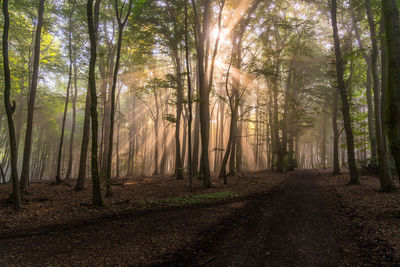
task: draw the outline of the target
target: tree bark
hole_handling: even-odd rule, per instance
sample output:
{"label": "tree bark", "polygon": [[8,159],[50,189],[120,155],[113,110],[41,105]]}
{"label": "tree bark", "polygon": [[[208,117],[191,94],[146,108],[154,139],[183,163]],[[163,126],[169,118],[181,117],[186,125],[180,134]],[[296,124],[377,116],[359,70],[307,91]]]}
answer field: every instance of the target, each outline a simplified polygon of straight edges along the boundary
{"label": "tree bark", "polygon": [[27,124],[26,129],[25,142],[21,175],[20,187],[22,192],[26,192],[28,189],[29,182],[30,162],[30,158],[32,142],[33,118],[37,86],[38,82],[38,77],[40,58],[41,32],[43,23],[44,5],[45,0],[40,0],[38,10],[38,21],[36,29],[35,37],[34,52],[33,71],[30,86],[29,99],[28,103]]}
{"label": "tree bark", "polygon": [[[377,160],[378,156],[377,151],[378,147],[377,146],[377,142],[379,143],[377,134],[378,128],[377,129],[378,122],[375,122],[374,126],[374,120],[376,113],[376,102],[374,107],[372,92],[372,63],[371,57],[375,55],[368,55],[365,49],[360,36],[360,31],[356,23],[356,21],[353,11],[352,13],[352,20],[355,33],[357,41],[362,52],[365,62],[367,66],[367,73],[366,90],[368,113],[368,125],[369,139],[371,147],[371,153],[370,166],[376,169],[377,165]],[[367,10],[367,14],[371,10]],[[366,3],[370,0],[366,0]]]}
{"label": "tree bark", "polygon": [[16,143],[16,137],[13,118],[13,114],[15,110],[15,100],[12,106],[10,102],[11,86],[11,76],[9,62],[9,43],[8,45],[9,37],[9,33],[10,19],[8,9],[8,0],[3,0],[3,4],[2,7],[4,20],[3,37],[2,43],[3,47],[3,57],[4,79],[4,100],[8,123],[9,133],[10,148],[11,158],[11,177],[13,190],[13,194],[12,194],[14,205],[16,209],[21,209],[22,206],[20,192],[18,182],[18,168],[17,164],[18,156],[18,149]]}
{"label": "tree bark", "polygon": [[193,191],[193,179],[192,156],[192,122],[193,118],[192,105],[192,92],[191,79],[190,66],[189,43],[188,14],[188,5],[187,0],[185,0],[185,49],[186,65],[187,85],[188,107],[189,111],[188,118],[188,132],[187,130],[188,138],[188,160],[189,180],[188,191]]}
{"label": "tree bark", "polygon": [[[107,166],[106,171],[107,169],[106,180],[106,196],[110,197],[112,193],[111,190],[111,179],[112,165],[113,145],[114,129],[115,109],[116,87],[120,62],[122,42],[123,30],[126,24],[128,18],[130,14],[133,0],[129,0],[128,12],[122,21],[122,14],[124,5],[122,7],[119,12],[118,6],[118,2],[119,1],[115,0],[115,6],[116,14],[118,21],[118,34],[117,49],[117,53],[114,71],[113,78],[111,93],[111,97],[110,102],[111,100],[110,117],[110,131],[108,143],[109,143],[109,150],[107,154],[108,158],[107,159]],[[124,0],[124,4],[127,2]]]}
{"label": "tree bark", "polygon": [[58,151],[57,166],[57,170],[55,178],[56,178],[56,183],[59,184],[62,182],[60,173],[61,171],[61,162],[64,139],[64,136],[66,120],[67,113],[69,101],[69,97],[72,80],[72,69],[73,65],[72,54],[72,17],[71,19],[72,13],[70,13],[69,20],[68,44],[69,62],[68,85],[67,86],[65,104],[62,122],[61,133],[61,134]]}
{"label": "tree bark", "polygon": [[181,155],[180,132],[180,127],[182,115],[183,106],[183,90],[181,70],[181,61],[178,55],[178,48],[174,46],[172,53],[174,60],[177,78],[177,91],[176,114],[175,145],[176,150],[175,153],[175,173],[176,179],[180,180],[183,179],[183,169]]}
{"label": "tree bark", "polygon": [[77,69],[76,62],[74,62],[74,93],[72,101],[73,114],[72,121],[72,125],[70,138],[69,143],[69,155],[67,171],[66,176],[66,180],[69,180],[71,176],[73,166],[74,154],[73,156],[74,143],[76,123],[76,104],[78,91],[77,87],[77,79],[78,81],[77,74]]}
{"label": "tree bark", "polygon": [[344,73],[343,64],[338,31],[337,20],[337,0],[331,0],[331,15],[333,34],[334,44],[336,59],[336,64],[337,80],[342,102],[342,111],[346,136],[348,159],[349,168],[350,174],[350,180],[349,184],[360,184],[357,173],[357,169],[354,150],[354,141],[351,122],[350,109],[344,78],[343,79]]}
{"label": "tree bark", "polygon": [[[193,166],[192,164],[193,171],[193,175],[196,176],[199,174],[199,164],[200,142],[201,144],[200,135],[200,114],[199,116],[200,110],[200,105],[197,100],[195,104],[195,111],[196,109],[193,134]],[[198,97],[198,89],[199,91],[198,86],[197,89],[197,99]]]}
{"label": "tree bark", "polygon": [[386,144],[386,139],[382,128],[381,105],[379,82],[378,65],[378,58],[379,54],[378,47],[378,38],[375,27],[374,15],[372,11],[371,4],[371,0],[365,0],[365,4],[367,15],[370,31],[372,47],[371,56],[371,70],[373,81],[374,100],[375,108],[375,125],[377,141],[378,164],[381,189],[384,192],[391,192],[395,190],[395,185],[392,178],[390,167],[390,160],[388,156]]}
{"label": "tree bark", "polygon": [[386,48],[387,72],[385,88],[383,88],[385,91],[385,122],[388,138],[390,150],[395,163],[398,175],[400,178],[400,32],[399,11],[396,0],[382,0],[385,33],[386,39]]}
{"label": "tree bark", "polygon": [[90,41],[90,54],[89,77],[89,82],[91,105],[92,136],[92,144],[91,167],[92,172],[93,194],[93,206],[104,206],[101,193],[99,172],[98,165],[98,125],[97,108],[97,104],[96,81],[95,72],[97,53],[97,33],[99,13],[99,9],[101,0],[96,0],[94,8],[94,15],[93,12],[93,4],[94,0],[87,0],[87,11],[88,29]]}
{"label": "tree bark", "polygon": [[88,147],[89,147],[90,127],[90,109],[91,105],[90,100],[90,90],[88,86],[88,88],[86,97],[85,110],[83,129],[80,156],[79,167],[77,183],[75,187],[75,191],[80,191],[84,190],[85,186],[86,167]]}
{"label": "tree bark", "polygon": [[334,88],[333,93],[334,94],[333,99],[333,110],[332,119],[333,139],[333,175],[339,175],[340,173],[339,152],[339,133],[337,120],[338,116],[338,93],[336,89],[337,88]]}

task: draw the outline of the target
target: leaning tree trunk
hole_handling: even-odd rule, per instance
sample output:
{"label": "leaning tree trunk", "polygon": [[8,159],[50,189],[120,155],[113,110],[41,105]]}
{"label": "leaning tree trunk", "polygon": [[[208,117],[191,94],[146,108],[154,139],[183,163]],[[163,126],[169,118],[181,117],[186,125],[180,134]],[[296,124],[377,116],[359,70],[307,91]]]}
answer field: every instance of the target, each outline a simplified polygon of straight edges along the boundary
{"label": "leaning tree trunk", "polygon": [[337,0],[332,0],[331,5],[331,17],[332,23],[334,44],[336,59],[336,66],[337,78],[339,90],[341,96],[342,104],[342,113],[344,122],[344,126],[346,134],[347,150],[348,156],[348,160],[350,175],[350,180],[349,184],[360,184],[357,173],[357,169],[354,150],[354,141],[351,122],[350,113],[350,108],[344,78],[344,66],[343,64],[338,31],[337,20]]}
{"label": "leaning tree trunk", "polygon": [[384,22],[386,41],[387,67],[387,75],[385,98],[385,124],[389,142],[389,146],[395,163],[398,175],[400,178],[400,33],[399,10],[395,0],[382,0]]}
{"label": "leaning tree trunk", "polygon": [[3,38],[2,42],[3,46],[3,56],[4,78],[4,87],[5,85],[4,96],[5,108],[6,110],[8,123],[11,157],[11,178],[13,186],[13,199],[14,205],[16,209],[20,209],[22,205],[21,202],[21,198],[18,183],[18,168],[17,164],[18,156],[18,149],[16,143],[16,137],[13,119],[13,114],[15,110],[15,100],[12,106],[10,100],[11,82],[11,78],[9,62],[9,55],[8,42],[10,19],[8,9],[8,0],[3,0],[3,5],[2,5],[4,21]]}
{"label": "leaning tree trunk", "polygon": [[379,167],[379,173],[381,188],[382,192],[390,192],[395,190],[395,185],[392,178],[390,167],[390,159],[389,159],[386,147],[386,139],[384,133],[382,129],[381,110],[381,103],[379,86],[378,63],[378,58],[379,54],[378,49],[378,43],[377,38],[378,38],[375,27],[374,15],[372,11],[371,4],[371,0],[365,0],[365,3],[370,31],[372,45],[371,62],[371,70],[373,81],[374,100],[375,108],[375,123],[377,142],[378,163]]}
{"label": "leaning tree trunk", "polygon": [[38,82],[38,78],[40,58],[41,33],[43,22],[44,4],[45,0],[40,0],[38,10],[38,21],[35,35],[34,54],[33,69],[31,82],[30,87],[28,106],[27,119],[26,133],[25,138],[25,144],[23,158],[23,163],[21,173],[21,177],[20,186],[22,192],[26,192],[28,189],[29,180],[30,162],[30,156],[31,152],[32,140],[33,120],[36,92]]}

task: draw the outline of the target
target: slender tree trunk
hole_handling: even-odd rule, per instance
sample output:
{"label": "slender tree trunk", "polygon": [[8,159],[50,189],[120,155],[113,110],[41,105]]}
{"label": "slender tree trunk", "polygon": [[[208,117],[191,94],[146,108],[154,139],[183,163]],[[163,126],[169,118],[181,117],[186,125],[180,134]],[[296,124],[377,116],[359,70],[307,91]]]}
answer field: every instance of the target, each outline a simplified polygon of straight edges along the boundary
{"label": "slender tree trunk", "polygon": [[279,119],[278,98],[278,80],[279,70],[280,68],[278,63],[277,63],[274,80],[273,83],[273,107],[274,113],[273,111],[274,137],[275,149],[275,153],[277,157],[276,170],[277,172],[282,173],[283,171],[283,153],[282,146],[280,141],[279,128]]}
{"label": "slender tree trunk", "polygon": [[199,172],[199,152],[201,140],[200,139],[200,115],[199,117],[200,108],[199,110],[200,104],[196,101],[195,106],[196,112],[194,129],[193,134],[194,135],[193,140],[193,176],[197,176]]}
{"label": "slender tree trunk", "polygon": [[3,166],[0,162],[0,174],[2,181],[3,184],[7,183],[6,182],[6,175],[3,168]]}
{"label": "slender tree trunk", "polygon": [[[236,156],[235,154],[236,160],[236,169],[235,167],[236,172],[240,173],[242,172],[242,168],[243,160],[242,162],[243,154],[242,136],[243,134],[243,121],[242,119],[238,119],[236,137]],[[243,105],[240,104],[239,109],[240,115],[238,115],[238,118],[243,115]]]}
{"label": "slender tree trunk", "polygon": [[72,12],[69,17],[69,23],[68,42],[69,64],[68,84],[67,85],[66,97],[64,111],[63,115],[60,140],[58,152],[57,169],[56,176],[55,176],[57,184],[61,184],[62,181],[60,171],[61,173],[61,163],[63,146],[64,140],[65,128],[69,99],[70,90],[72,82],[72,70],[73,66],[72,53],[72,17],[71,19],[72,14]]}
{"label": "slender tree trunk", "polygon": [[[169,153],[169,151],[167,151],[167,130],[167,126],[165,122],[162,122],[162,153],[160,161],[160,174],[164,175],[167,171],[166,169],[167,161],[167,156]],[[165,113],[168,114],[168,112]],[[172,148],[172,145],[171,146]]]}
{"label": "slender tree trunk", "polygon": [[33,120],[36,92],[38,82],[38,78],[40,58],[41,33],[43,22],[44,6],[45,0],[40,0],[38,10],[38,21],[36,29],[35,37],[34,52],[33,71],[30,86],[28,106],[27,119],[26,133],[25,138],[25,143],[22,168],[21,175],[20,187],[22,192],[26,192],[28,190],[29,180],[30,163],[30,159],[32,140]]}
{"label": "slender tree trunk", "polygon": [[76,125],[75,127],[76,121],[76,104],[78,91],[77,88],[77,69],[76,62],[74,62],[74,95],[72,101],[73,115],[72,122],[72,126],[70,138],[69,143],[69,156],[68,165],[67,169],[66,180],[69,180],[71,176],[73,165],[73,161],[74,157],[73,152],[74,145],[75,131]]}
{"label": "slender tree trunk", "polygon": [[159,144],[158,140],[159,132],[159,126],[158,119],[157,117],[154,121],[154,131],[155,135],[154,148],[154,168],[153,175],[155,176],[159,174],[158,162],[159,160],[159,149],[158,144]]}
{"label": "slender tree trunk", "polygon": [[[144,144],[143,154],[142,167],[142,175],[144,175],[145,171],[146,162],[147,148],[147,125],[145,119],[144,121],[144,126],[142,132],[142,144]],[[136,147],[138,147],[137,145]]]}
{"label": "slender tree trunk", "polygon": [[333,32],[334,45],[335,49],[336,61],[336,68],[338,84],[342,102],[342,111],[346,136],[347,147],[349,168],[350,174],[350,180],[349,184],[360,184],[357,173],[357,169],[354,150],[354,141],[351,122],[350,107],[345,84],[343,76],[344,76],[343,64],[338,31],[337,20],[337,0],[331,0],[331,16]]}
{"label": "slender tree trunk", "polygon": [[326,168],[326,113],[327,112],[323,111],[323,136],[322,145],[321,158],[324,171]]}
{"label": "slender tree trunk", "polygon": [[219,116],[219,125],[220,131],[219,138],[218,161],[218,163],[219,167],[221,163],[223,158],[223,152],[222,148],[224,147],[224,126],[225,116],[224,118],[225,112],[225,102],[221,98],[219,102],[220,107]]}
{"label": "slender tree trunk", "polygon": [[381,188],[382,192],[390,192],[395,190],[395,186],[392,177],[390,169],[390,160],[388,156],[386,145],[386,139],[384,133],[382,129],[381,112],[381,104],[379,83],[378,64],[378,56],[379,56],[377,35],[375,27],[375,23],[370,0],[365,0],[365,3],[370,31],[372,45],[371,60],[371,70],[373,81],[374,100],[375,108],[375,123],[377,142],[378,163]]}
{"label": "slender tree trunk", "polygon": [[89,147],[90,123],[90,109],[91,105],[90,100],[90,90],[88,86],[88,88],[86,97],[85,110],[83,129],[80,155],[79,166],[78,176],[77,183],[75,187],[75,191],[80,191],[84,190],[85,186],[86,167],[88,147]]}
{"label": "slender tree trunk", "polygon": [[[372,74],[373,76],[371,65],[371,56],[364,52],[365,50],[364,46],[362,42],[359,29],[356,23],[356,19],[352,11],[352,20],[355,33],[357,41],[361,50],[367,66],[366,94],[367,98],[368,116],[368,125],[369,139],[371,147],[371,155],[370,166],[376,169],[377,165],[377,140],[377,135],[376,130],[377,122],[374,123],[374,114],[376,114],[376,109],[374,109],[374,106],[372,94]],[[370,5],[367,2],[371,0],[366,0],[366,4],[366,5]]]}
{"label": "slender tree trunk", "polygon": [[181,155],[180,131],[180,127],[182,115],[183,105],[183,88],[181,70],[181,61],[178,54],[178,47],[175,46],[172,50],[172,54],[174,59],[177,78],[177,93],[176,112],[175,145],[176,150],[175,151],[175,173],[176,179],[180,180],[183,179],[183,169]]}
{"label": "slender tree trunk", "polygon": [[182,132],[182,147],[181,151],[182,156],[181,158],[183,173],[184,175],[184,171],[186,167],[186,160],[187,142],[187,131],[188,127],[187,122],[187,116],[188,111],[186,110],[185,114],[182,117],[182,118],[184,122]]}
{"label": "slender tree trunk", "polygon": [[108,157],[107,162],[107,166],[106,171],[107,169],[106,180],[106,196],[110,197],[112,193],[111,190],[111,183],[112,163],[113,147],[114,131],[115,109],[116,88],[119,68],[120,62],[122,42],[123,32],[125,25],[130,14],[133,0],[129,0],[129,9],[124,20],[122,21],[123,6],[119,13],[118,2],[119,1],[115,0],[115,6],[116,14],[118,21],[118,34],[117,49],[117,53],[114,71],[112,85],[111,94],[110,123],[110,127],[109,142],[108,140],[109,146],[109,150],[107,154]]}
{"label": "slender tree trunk", "polygon": [[[118,117],[116,139],[116,178],[119,179],[120,177],[120,164],[121,166],[120,159],[120,155],[119,151],[120,143],[120,135],[121,121]],[[121,112],[120,95],[121,91],[121,87],[120,85],[119,89],[116,102],[119,115]],[[129,151],[128,153],[130,153]]]}
{"label": "slender tree trunk", "polygon": [[334,94],[332,121],[333,135],[333,175],[337,175],[340,174],[339,153],[339,133],[337,120],[338,116],[338,93],[335,87],[333,94]]}
{"label": "slender tree trunk", "polygon": [[187,91],[188,99],[188,107],[189,111],[188,118],[188,132],[187,130],[188,138],[188,162],[189,178],[189,182],[188,191],[193,191],[193,184],[192,151],[192,122],[193,118],[192,109],[192,89],[191,82],[190,63],[189,46],[189,42],[188,37],[189,39],[188,18],[188,5],[187,0],[185,0],[185,47],[186,65],[187,85],[188,93]]}
{"label": "slender tree trunk", "polygon": [[[236,172],[235,169],[236,152],[237,146],[237,132],[238,130],[237,123],[236,119],[234,122],[231,118],[231,125],[230,130],[234,131],[233,132],[233,134],[230,145],[229,143],[230,148],[229,167],[229,171],[228,175],[230,176],[234,176]],[[236,114],[235,117],[237,117]]]}
{"label": "slender tree trunk", "polygon": [[90,40],[90,53],[89,78],[89,82],[91,105],[92,136],[92,151],[91,166],[92,172],[93,194],[93,204],[96,206],[104,206],[101,193],[99,172],[98,165],[98,127],[97,104],[96,81],[95,72],[97,52],[97,33],[99,13],[100,1],[102,0],[96,0],[94,8],[94,15],[93,12],[93,4],[94,0],[87,0],[87,9],[88,29]]}
{"label": "slender tree trunk", "polygon": [[[223,178],[224,180],[224,184],[227,184],[227,179],[226,168],[228,161],[229,157],[232,157],[232,151],[233,141],[235,137],[236,133],[235,128],[236,126],[234,122],[237,121],[237,117],[238,103],[231,103],[231,107],[233,106],[233,108],[231,108],[232,115],[231,114],[231,119],[229,135],[227,146],[224,157],[222,161],[219,175],[219,179]],[[230,171],[232,171],[231,168]]]}
{"label": "slender tree trunk", "polygon": [[3,47],[3,57],[4,79],[4,100],[8,123],[11,159],[11,177],[13,188],[13,194],[12,194],[14,205],[16,209],[20,209],[22,207],[21,200],[20,192],[18,184],[18,168],[17,164],[18,156],[18,149],[16,143],[16,137],[13,118],[13,114],[15,110],[15,101],[13,101],[13,106],[10,102],[11,84],[11,76],[9,62],[9,31],[10,19],[8,9],[8,0],[3,0],[3,4],[2,7],[4,20],[3,37],[2,43]]}
{"label": "slender tree trunk", "polygon": [[153,174],[154,176],[159,174],[159,118],[160,110],[159,106],[158,95],[156,91],[154,91],[154,96],[156,108],[156,113],[153,119],[154,125],[155,140],[154,141],[154,169]]}

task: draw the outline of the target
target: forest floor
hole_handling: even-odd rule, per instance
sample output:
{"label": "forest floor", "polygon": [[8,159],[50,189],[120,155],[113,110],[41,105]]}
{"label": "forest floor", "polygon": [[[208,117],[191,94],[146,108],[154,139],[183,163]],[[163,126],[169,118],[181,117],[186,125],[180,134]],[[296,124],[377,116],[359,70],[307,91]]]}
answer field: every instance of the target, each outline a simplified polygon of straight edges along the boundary
{"label": "forest floor", "polygon": [[[267,172],[231,178],[229,186],[225,186],[219,181],[213,180],[214,188],[202,190],[200,181],[196,181],[195,192],[189,194],[185,191],[187,182],[164,177],[138,178],[115,181],[113,198],[106,200],[107,208],[95,209],[90,206],[90,190],[75,192],[68,185],[54,186],[47,184],[32,184],[29,195],[25,196],[25,207],[23,211],[13,212],[11,207],[4,205],[0,208],[0,266],[17,265],[23,266],[64,265],[131,265],[196,266],[200,265],[217,266],[339,266],[400,265],[399,255],[400,235],[400,193],[386,194],[379,193],[376,177],[362,175],[362,186],[346,186],[347,175],[333,177],[326,171],[300,170],[283,175]],[[0,187],[0,199],[5,198],[9,192],[9,185]]]}

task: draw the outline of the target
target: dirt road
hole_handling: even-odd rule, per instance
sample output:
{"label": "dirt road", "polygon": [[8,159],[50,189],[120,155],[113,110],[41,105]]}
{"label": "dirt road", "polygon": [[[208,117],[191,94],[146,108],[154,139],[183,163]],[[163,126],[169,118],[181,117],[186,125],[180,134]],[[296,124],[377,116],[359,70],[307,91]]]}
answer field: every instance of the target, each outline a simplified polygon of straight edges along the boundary
{"label": "dirt road", "polygon": [[391,256],[385,243],[377,244],[371,241],[359,239],[359,233],[363,230],[353,227],[349,215],[344,213],[336,194],[321,184],[321,178],[317,171],[305,170],[293,173],[287,182],[273,192],[235,203],[194,208],[175,209],[146,214],[139,216],[124,216],[102,220],[86,225],[58,231],[53,228],[51,232],[38,235],[26,233],[20,236],[0,238],[0,266],[19,265],[23,266],[66,265],[102,265],[207,266],[347,266],[396,265],[400,262]]}
{"label": "dirt road", "polygon": [[181,250],[162,264],[168,266],[206,265],[211,266],[374,266],[379,265],[396,266],[400,264],[390,253],[390,248],[383,241],[379,244],[369,240],[360,239],[361,230],[354,227],[348,214],[344,214],[336,194],[321,185],[321,177],[316,170],[302,170],[296,172],[282,188],[271,196],[267,196],[249,201],[246,206],[229,217],[215,229],[203,233],[203,239],[192,248]]}

